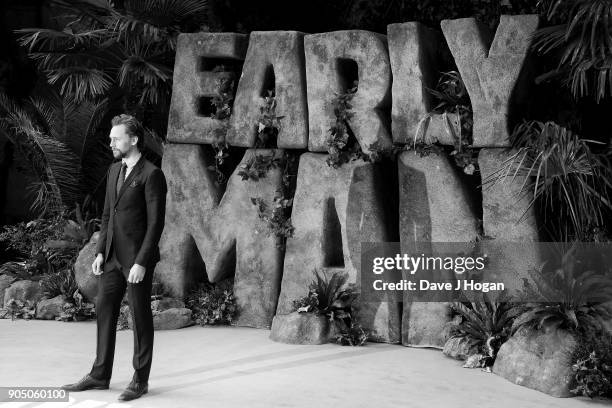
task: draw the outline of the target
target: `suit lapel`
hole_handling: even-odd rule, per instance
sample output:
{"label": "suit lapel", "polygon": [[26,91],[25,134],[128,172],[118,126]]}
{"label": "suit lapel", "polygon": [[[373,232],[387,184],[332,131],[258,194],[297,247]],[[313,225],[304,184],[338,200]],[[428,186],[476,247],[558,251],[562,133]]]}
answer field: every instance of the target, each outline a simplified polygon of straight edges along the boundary
{"label": "suit lapel", "polygon": [[[142,155],[126,179],[119,192],[115,199],[114,205],[116,206],[119,200],[132,181],[141,171],[144,164],[144,155]],[[114,181],[117,181],[119,174],[118,174]],[[116,182],[115,185],[116,187]]]}

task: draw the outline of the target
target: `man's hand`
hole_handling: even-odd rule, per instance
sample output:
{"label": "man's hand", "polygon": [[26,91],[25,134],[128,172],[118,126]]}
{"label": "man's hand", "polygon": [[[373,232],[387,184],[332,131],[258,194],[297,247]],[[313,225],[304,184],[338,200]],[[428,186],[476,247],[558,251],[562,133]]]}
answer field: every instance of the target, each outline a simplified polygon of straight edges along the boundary
{"label": "man's hand", "polygon": [[130,283],[137,283],[141,282],[144,278],[146,270],[147,269],[143,266],[136,264],[134,264],[130,270],[129,275],[127,281]]}
{"label": "man's hand", "polygon": [[92,264],[92,271],[94,275],[100,275],[103,273],[103,269],[104,257],[102,253],[98,253],[93,263]]}

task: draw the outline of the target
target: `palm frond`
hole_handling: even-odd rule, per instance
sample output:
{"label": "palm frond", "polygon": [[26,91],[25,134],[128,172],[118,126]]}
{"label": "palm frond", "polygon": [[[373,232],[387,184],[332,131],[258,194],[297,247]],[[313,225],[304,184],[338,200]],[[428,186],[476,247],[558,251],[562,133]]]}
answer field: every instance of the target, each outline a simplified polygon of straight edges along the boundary
{"label": "palm frond", "polygon": [[109,38],[109,32],[105,29],[98,29],[81,32],[62,31],[50,29],[31,28],[15,30],[19,37],[18,40],[19,44],[27,48],[29,52],[34,52],[67,51],[91,48],[98,46]]}
{"label": "palm frond", "polygon": [[594,142],[581,139],[574,133],[552,122],[545,123],[532,121],[523,123],[516,128],[511,139],[516,151],[500,164],[498,169],[483,179],[483,186],[492,185],[509,180],[515,182],[517,177],[522,179],[517,200],[531,196],[521,219],[526,215],[528,210],[538,201],[542,204],[545,219],[552,212],[570,225],[574,234],[579,238],[586,237],[591,228],[604,226],[606,212],[612,210],[609,191],[612,186],[612,170],[607,155],[593,153],[589,144]]}
{"label": "palm frond", "polygon": [[566,23],[543,28],[535,34],[534,48],[541,53],[561,52],[557,72],[566,76],[564,83],[569,87],[576,98],[592,95],[598,101],[612,94],[612,27],[610,23],[612,19],[612,3],[608,0],[558,0],[549,3],[549,18],[562,12]]}
{"label": "palm frond", "polygon": [[[70,208],[75,204],[81,201],[80,184],[79,176],[80,172],[80,166],[79,159],[65,144],[46,135],[40,133],[31,135],[34,141],[42,153],[46,164],[46,179],[42,181],[51,185],[54,193],[53,201],[61,203],[62,210]],[[39,204],[36,200],[34,206]]]}
{"label": "palm frond", "polygon": [[113,84],[112,79],[108,73],[98,69],[91,69],[83,67],[68,67],[50,71],[47,75],[49,83],[59,85],[62,96],[73,98],[76,104],[88,99],[94,99],[104,95],[109,91]]}

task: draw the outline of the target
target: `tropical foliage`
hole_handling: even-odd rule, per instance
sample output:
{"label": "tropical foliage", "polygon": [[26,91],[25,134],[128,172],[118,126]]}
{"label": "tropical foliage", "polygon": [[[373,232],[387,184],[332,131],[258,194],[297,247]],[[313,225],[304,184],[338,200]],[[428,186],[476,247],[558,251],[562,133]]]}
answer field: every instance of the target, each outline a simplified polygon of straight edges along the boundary
{"label": "tropical foliage", "polygon": [[229,279],[216,283],[202,283],[188,295],[185,306],[192,310],[192,319],[201,326],[222,324],[231,325],[238,313],[238,309],[233,291],[233,279]]}
{"label": "tropical foliage", "polygon": [[570,391],[577,395],[584,395],[591,398],[598,397],[612,397],[612,334],[603,331],[597,331],[590,333],[586,333],[581,339],[572,356],[572,369],[574,376],[575,387]]}
{"label": "tropical foliage", "polygon": [[145,109],[153,107],[167,111],[172,82],[172,70],[177,39],[179,32],[196,30],[204,23],[207,0],[124,0],[120,7],[108,0],[52,0],[53,4],[65,11],[63,28],[59,30],[45,29],[20,29],[21,44],[25,46],[51,84],[57,84],[61,90],[61,94],[78,103],[85,100],[93,100],[118,92],[122,98],[124,111],[135,113],[142,118]]}
{"label": "tropical foliage", "polygon": [[538,202],[546,220],[552,216],[556,227],[552,232],[553,238],[560,241],[581,240],[589,240],[595,230],[605,230],[607,217],[612,209],[610,201],[610,190],[612,179],[612,171],[608,152],[599,153],[593,150],[596,142],[583,139],[569,130],[551,122],[530,121],[517,126],[511,138],[512,144],[516,150],[493,173],[483,180],[483,185],[493,185],[506,179],[519,180],[521,193],[517,200],[525,198],[525,193],[530,195],[527,210]]}
{"label": "tropical foliage", "polygon": [[524,326],[539,328],[548,327],[565,329],[578,333],[603,330],[606,319],[610,319],[612,315],[606,304],[612,297],[612,278],[609,271],[598,272],[586,269],[582,257],[578,252],[578,248],[574,242],[569,247],[560,249],[563,251],[560,264],[547,269],[542,266],[530,274],[531,280],[526,282],[526,286],[522,296],[526,299],[541,299],[540,303],[528,302],[522,306],[522,313],[514,322],[512,326],[513,332]]}
{"label": "tropical foliage", "polygon": [[322,273],[320,274],[316,269],[313,271],[315,278],[309,286],[309,290],[308,295],[292,302],[295,310],[302,313],[307,312],[326,316],[330,322],[333,322],[337,330],[336,341],[343,345],[359,346],[364,345],[368,337],[368,332],[361,327],[354,319],[353,303],[359,295],[354,284],[347,284],[348,278],[348,274],[337,272],[333,273],[329,279]]}
{"label": "tropical foliage", "polygon": [[612,33],[612,26],[608,23],[612,17],[612,0],[540,0],[540,5],[547,10],[547,17],[560,23],[538,30],[534,47],[542,53],[553,53],[559,56],[559,63],[555,70],[544,75],[541,79],[553,77],[560,77],[563,83],[569,87],[576,98],[591,96],[599,101],[606,97],[612,96],[612,47],[610,40]]}
{"label": "tropical foliage", "polygon": [[54,216],[85,201],[85,192],[92,192],[101,182],[105,175],[105,168],[108,164],[110,153],[96,133],[98,127],[107,109],[106,99],[95,102],[84,101],[77,103],[59,95],[53,87],[40,83],[33,94],[27,100],[20,102],[11,99],[4,94],[0,94],[0,127],[25,160],[32,173],[36,176],[29,186],[35,197],[32,204],[32,210],[40,216]]}
{"label": "tropical foliage", "polygon": [[478,348],[478,366],[489,367],[493,365],[500,347],[510,337],[512,324],[515,318],[521,313],[521,309],[512,303],[503,301],[491,301],[482,294],[482,299],[476,299],[470,302],[455,302],[451,304],[451,309],[461,317],[461,322],[452,327],[453,337],[465,337],[470,340],[470,344]]}

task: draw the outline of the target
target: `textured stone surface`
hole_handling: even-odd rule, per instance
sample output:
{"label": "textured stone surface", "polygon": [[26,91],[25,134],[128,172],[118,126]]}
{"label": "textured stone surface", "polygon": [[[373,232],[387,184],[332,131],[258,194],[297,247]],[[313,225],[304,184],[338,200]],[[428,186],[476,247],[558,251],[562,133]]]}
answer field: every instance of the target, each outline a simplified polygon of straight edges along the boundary
{"label": "textured stone surface", "polygon": [[154,330],[171,330],[183,328],[193,324],[191,317],[192,311],[186,308],[171,308],[154,314]]}
{"label": "textured stone surface", "polygon": [[[177,44],[173,83],[173,89],[169,117],[167,138],[170,142],[193,143],[213,143],[217,135],[225,135],[227,128],[224,122],[213,118],[205,114],[201,107],[201,103],[208,103],[201,98],[211,98],[216,94],[217,86],[216,81],[228,73],[227,69],[234,74],[237,80],[240,74],[240,66],[245,56],[248,42],[248,35],[231,33],[190,33],[179,35]],[[212,70],[218,65],[225,65],[225,72]],[[226,66],[228,61],[233,67]],[[232,68],[238,71],[233,73]]]}
{"label": "textured stone surface", "polygon": [[350,30],[308,35],[304,36],[304,45],[305,49],[309,124],[309,140],[308,147],[310,151],[323,152],[327,151],[326,141],[331,127],[335,122],[334,110],[332,104],[334,93],[343,92],[352,86],[346,72],[347,59],[356,63],[359,83],[358,89],[351,102],[353,115],[349,125],[364,152],[369,153],[371,144],[377,141],[380,147],[390,146],[391,142],[387,113],[391,100],[391,72],[385,36],[371,32],[358,30]]}
{"label": "textured stone surface", "polygon": [[270,336],[271,340],[284,343],[295,344],[323,344],[329,342],[330,330],[330,324],[326,316],[322,316],[311,313],[302,313],[294,312],[286,315],[276,315],[273,319]]}
{"label": "textured stone surface", "polygon": [[63,311],[63,306],[66,302],[63,295],[59,295],[51,299],[43,299],[38,302],[36,306],[36,319],[53,320],[60,315]]}
{"label": "textured stone surface", "polygon": [[256,139],[260,109],[264,102],[263,96],[267,96],[268,87],[273,83],[276,102],[276,117],[282,117],[277,142],[277,148],[306,148],[308,143],[308,109],[306,100],[303,33],[292,31],[279,31],[263,32],[255,31],[250,34],[249,45],[242,74],[237,90],[227,139],[230,144],[236,146],[253,147]]}
{"label": "textured stone surface", "polygon": [[[281,290],[276,314],[289,314],[292,310],[292,301],[308,294],[308,287],[314,278],[313,270],[317,268],[328,277],[338,270],[349,274],[349,282],[360,284],[361,242],[381,242],[387,239],[382,203],[384,196],[379,187],[380,176],[375,165],[358,161],[346,164],[337,169],[330,168],[325,162],[327,154],[305,153],[300,158],[297,182],[292,213],[292,222],[295,229],[294,236],[287,241]],[[370,340],[394,343],[399,341],[400,316],[399,303],[391,301],[381,302],[365,302],[356,305],[359,309],[357,320],[366,328],[374,330]]]}
{"label": "textured stone surface", "polygon": [[577,345],[577,342],[573,335],[565,331],[551,329],[540,331],[529,329],[521,329],[505,343],[500,347],[493,369],[494,373],[514,383],[540,391],[556,397],[571,397],[570,389],[573,377],[571,366],[571,354]]}
{"label": "textured stone surface", "polygon": [[[173,307],[161,311],[157,310],[153,311],[153,320],[154,330],[174,330],[193,325],[192,316],[192,312],[190,309],[182,307]],[[122,306],[122,311],[127,317],[128,328],[133,331],[133,320],[128,305]]]}
{"label": "textured stone surface", "polygon": [[[511,175],[499,183],[486,183],[482,189],[483,227],[485,235],[495,239],[483,241],[482,246],[486,247],[489,258],[487,269],[490,277],[504,283],[510,291],[523,289],[523,279],[531,279],[527,271],[540,265],[540,256],[535,247],[527,244],[539,241],[537,222],[533,208],[528,210],[528,205],[533,196],[530,191],[526,194],[521,192],[521,186],[524,182],[524,178],[517,176],[513,181]],[[483,182],[491,178],[491,176],[509,156],[513,152],[507,152],[503,149],[482,149],[479,154],[478,161]],[[520,245],[509,245],[508,242],[522,243]]]}
{"label": "textured stone surface", "polygon": [[415,347],[428,347],[432,348],[443,349],[447,339],[445,336],[445,327],[451,320],[451,316],[448,304],[445,302],[404,302],[402,320],[402,344],[406,346]]}
{"label": "textured stone surface", "polygon": [[270,209],[277,189],[281,188],[281,174],[279,169],[271,169],[264,179],[243,181],[237,173],[241,165],[256,155],[282,155],[282,150],[248,150],[234,173],[229,180],[224,194],[214,183],[214,176],[206,167],[211,163],[199,145],[176,144],[166,146],[162,168],[167,178],[168,188],[165,228],[160,242],[161,260],[155,269],[156,277],[173,296],[179,298],[185,296],[192,285],[206,276],[211,282],[216,282],[234,274],[234,291],[239,311],[236,325],[269,328],[275,312],[282,271],[282,255],[276,244],[276,237],[267,235],[267,227],[257,214],[257,207],[252,204],[251,197],[262,197]]}
{"label": "textured stone surface", "polygon": [[[398,159],[399,191],[400,199],[399,220],[400,236],[403,252],[409,253],[412,244],[422,242],[470,242],[478,236],[478,220],[474,193],[465,186],[465,181],[460,177],[461,171],[448,156],[432,154],[423,158],[413,152],[403,152]],[[415,302],[414,294],[405,290],[404,295],[402,322],[402,344],[412,346],[443,348],[446,341],[444,329],[450,318],[447,302]],[[406,274],[403,279],[411,279]]]}
{"label": "textured stone surface", "polygon": [[98,289],[98,277],[92,273],[92,264],[96,255],[96,247],[99,236],[99,232],[95,232],[88,243],[81,249],[74,265],[75,279],[80,292],[89,301],[95,303]]}
{"label": "textured stone surface", "polygon": [[453,336],[447,340],[445,344],[443,349],[443,353],[449,357],[454,358],[460,360],[464,360],[468,357],[478,352],[478,347],[474,345],[474,341],[466,336],[456,337],[458,336]]}
{"label": "textured stone surface", "polygon": [[17,279],[7,275],[4,274],[0,275],[0,305],[4,305],[4,296],[5,290]]}
{"label": "textured stone surface", "polygon": [[172,308],[185,308],[185,303],[179,299],[171,298],[164,298],[151,301],[151,305],[152,311],[156,312],[160,312]]}
{"label": "textured stone surface", "polygon": [[524,15],[514,16],[502,15],[494,37],[491,42],[492,34],[483,26],[478,24],[474,18],[468,18],[442,21],[441,25],[443,32],[469,94],[474,114],[474,147],[503,147],[509,145],[509,125],[508,116],[512,114],[510,108],[517,108],[525,99],[525,95],[520,92],[525,83],[529,71],[526,59],[532,36],[538,27],[538,15]]}
{"label": "textured stone surface", "polygon": [[[394,143],[408,143],[413,142],[419,123],[433,108],[433,98],[428,89],[435,89],[437,81],[437,73],[447,71],[448,61],[451,57],[448,48],[444,42],[441,34],[416,22],[392,24],[387,26],[387,33],[390,63],[393,76],[392,87],[392,134]],[[446,132],[438,134],[444,137]]]}
{"label": "textured stone surface", "polygon": [[43,296],[42,289],[38,281],[22,280],[13,283],[4,291],[4,307],[6,307],[10,299],[18,300],[24,302],[28,301],[32,304],[36,304]]}

